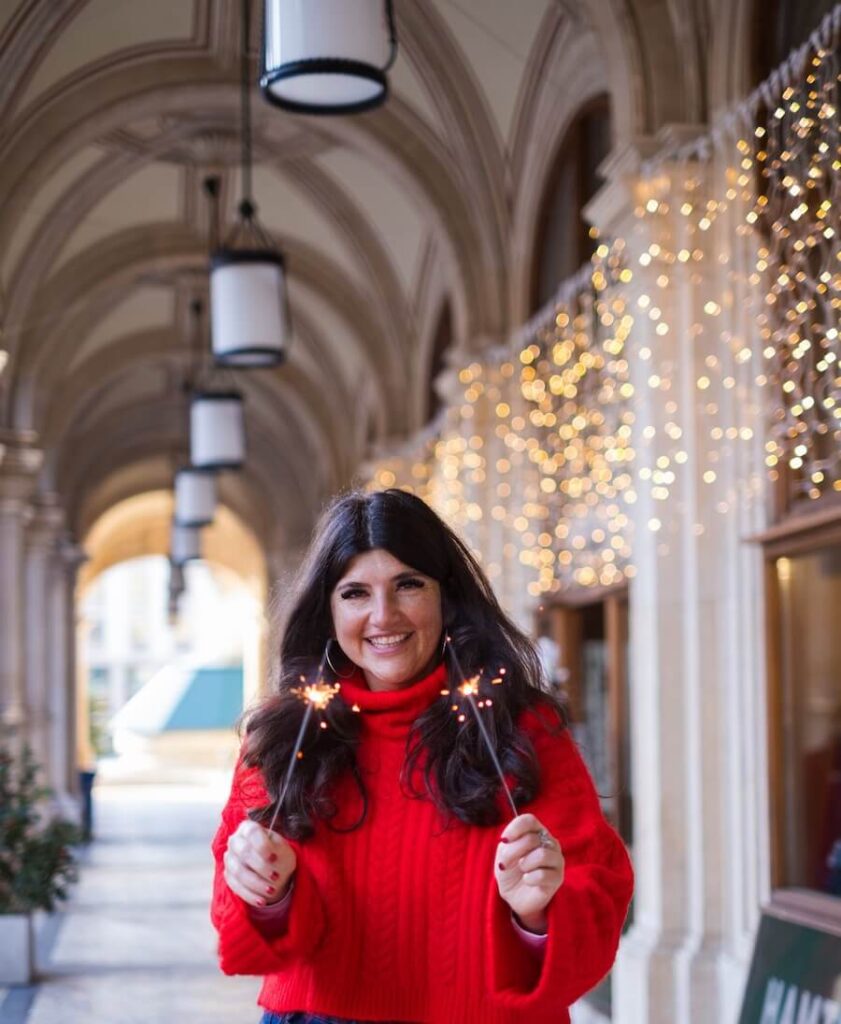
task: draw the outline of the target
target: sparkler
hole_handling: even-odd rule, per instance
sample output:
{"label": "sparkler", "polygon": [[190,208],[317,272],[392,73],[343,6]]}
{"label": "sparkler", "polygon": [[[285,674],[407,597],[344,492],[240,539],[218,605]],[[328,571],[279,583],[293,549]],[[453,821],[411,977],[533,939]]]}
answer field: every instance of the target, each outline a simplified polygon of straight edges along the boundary
{"label": "sparkler", "polygon": [[[327,649],[319,665],[315,682],[291,690],[306,706],[290,758],[284,779],[269,826],[269,831],[273,830],[289,787],[296,764],[304,756],[301,749],[308,725],[314,711],[324,711],[341,687],[329,684],[324,681],[323,674]],[[327,722],[320,722],[321,728],[327,728]],[[306,684],[306,678],[301,676],[301,682]]]}
{"label": "sparkler", "polygon": [[[519,813],[507,782],[493,743],[482,717],[480,709],[486,705],[491,705],[492,701],[488,699],[476,701],[479,696],[479,681],[481,677],[481,673],[469,678],[465,676],[456,653],[449,634],[445,640],[458,675],[463,680],[457,690],[466,699],[471,708],[482,736],[500,780],[504,793],[514,817],[517,817]],[[498,674],[492,681],[495,686],[501,684],[505,669],[501,668]],[[459,714],[459,721],[465,721],[465,715]],[[458,705],[453,705],[453,710],[458,710]]]}

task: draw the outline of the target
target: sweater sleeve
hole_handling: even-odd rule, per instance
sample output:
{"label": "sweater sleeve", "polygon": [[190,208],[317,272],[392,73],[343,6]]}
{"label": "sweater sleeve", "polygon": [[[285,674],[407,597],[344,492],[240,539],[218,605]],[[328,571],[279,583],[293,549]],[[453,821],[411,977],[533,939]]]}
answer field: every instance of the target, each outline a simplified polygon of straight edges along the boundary
{"label": "sweater sleeve", "polygon": [[603,817],[593,783],[568,730],[554,736],[533,712],[527,730],[537,751],[541,772],[541,792],[526,810],[536,815],[559,841],[565,860],[564,881],[547,908],[548,926],[544,956],[538,959],[526,949],[512,929],[510,909],[500,896],[493,878],[486,917],[490,947],[490,982],[493,997],[511,1010],[549,1012],[571,1005],[605,976],[613,964],[633,889],[633,870],[622,840]]}
{"label": "sweater sleeve", "polygon": [[236,768],[230,797],[222,813],[222,821],[212,844],[215,866],[211,912],[211,920],[219,935],[218,951],[220,966],[224,974],[241,974],[262,975],[278,972],[297,961],[309,958],[318,947],[324,934],[326,922],[324,906],[315,880],[308,870],[299,845],[292,843],[298,859],[295,877],[295,895],[289,906],[287,926],[282,935],[266,936],[249,914],[248,905],[230,889],[224,879],[223,860],[229,838],[244,818],[248,807],[258,806],[267,800],[256,769],[245,768],[240,761]]}

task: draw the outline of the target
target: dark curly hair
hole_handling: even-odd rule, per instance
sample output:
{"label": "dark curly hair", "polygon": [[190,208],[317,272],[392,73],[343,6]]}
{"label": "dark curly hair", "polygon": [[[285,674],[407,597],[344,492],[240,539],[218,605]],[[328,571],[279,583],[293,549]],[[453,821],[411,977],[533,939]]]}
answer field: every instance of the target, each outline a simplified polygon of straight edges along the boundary
{"label": "dark curly hair", "polygon": [[[542,708],[541,719],[562,726],[564,718],[560,705],[541,688],[541,664],[532,643],[503,612],[482,570],[465,544],[421,499],[397,488],[371,493],[350,492],[336,499],[322,515],[296,582],[282,640],[277,692],[254,710],[246,720],[245,764],[260,768],[272,804],[251,811],[253,819],[268,824],[285,775],[305,708],[292,689],[319,664],[328,640],[334,636],[330,606],[330,595],[354,556],[379,548],[440,584],[444,632],[450,637],[446,659],[451,690],[461,683],[460,671],[469,677],[487,670],[480,683],[480,693],[503,666],[505,685],[493,687],[493,703],[481,713],[517,803],[529,802],[539,790],[539,770],[532,743],[517,724],[525,710]],[[501,783],[473,715],[460,722],[449,699],[434,702],[414,723],[408,739],[402,784],[413,796],[431,799],[444,814],[472,824],[491,825],[503,819]],[[361,730],[360,718],[340,699],[333,700],[323,714],[329,728],[310,728],[306,742],[308,755],[297,764],[278,819],[280,830],[290,839],[312,836],[317,818],[331,824],[339,813],[332,793],[339,778],[352,777],[360,795],[360,813],[350,829],[362,824],[366,811],[365,789],[355,758]],[[327,681],[335,679],[328,668]]]}

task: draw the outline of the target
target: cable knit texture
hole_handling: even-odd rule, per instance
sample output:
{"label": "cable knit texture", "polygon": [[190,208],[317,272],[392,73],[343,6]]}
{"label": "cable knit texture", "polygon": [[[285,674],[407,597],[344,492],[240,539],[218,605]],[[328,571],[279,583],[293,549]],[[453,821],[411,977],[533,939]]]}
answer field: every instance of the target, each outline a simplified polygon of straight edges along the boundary
{"label": "cable knit texture", "polygon": [[259,1005],[276,1012],[299,1011],[365,1020],[438,1024],[513,1024],[524,1021],[560,1024],[569,1020],[566,1008],[599,981],[612,965],[632,890],[632,870],[623,843],[602,816],[592,783],[569,733],[548,728],[539,712],[529,712],[521,723],[536,747],[541,767],[541,793],[528,807],[559,840],[566,860],[565,881],[548,907],[548,939],[543,957],[536,958],[514,931],[509,908],[499,897],[494,877],[494,856],[503,825],[489,828],[444,821],[429,800],[409,797],[400,781],[410,725],[447,685],[441,665],[421,682],[397,692],[372,692],[358,679],[343,683],[340,698],[358,706],[363,717],[363,739],[357,756],[368,793],[368,814],[362,827],[344,834],[334,828],[357,820],[360,798],[354,784],[344,780],[336,790],[341,813],[332,829],[319,822],[313,839],[293,844],[299,861],[286,933],[267,939],[223,880],[222,861],[229,837],[250,808],[266,805],[267,798],[259,771],[238,766],[213,849],[217,863],[211,916],[218,931],[220,964],[225,973],[265,975]]}

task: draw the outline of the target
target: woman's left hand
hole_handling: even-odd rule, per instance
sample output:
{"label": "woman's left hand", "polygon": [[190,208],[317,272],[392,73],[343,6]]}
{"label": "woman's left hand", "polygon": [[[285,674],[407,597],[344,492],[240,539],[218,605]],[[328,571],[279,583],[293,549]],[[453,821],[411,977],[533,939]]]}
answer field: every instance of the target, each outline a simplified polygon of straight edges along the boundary
{"label": "woman's left hand", "polygon": [[564,859],[559,843],[534,815],[526,813],[514,818],[503,831],[497,850],[495,875],[500,895],[509,905],[523,926],[530,931],[545,933],[547,929],[546,907],[564,880]]}

